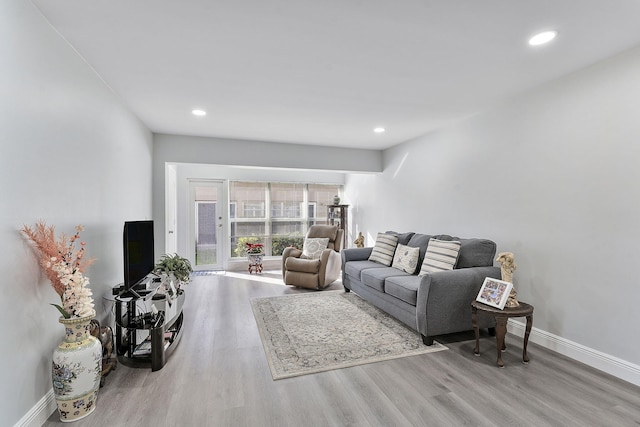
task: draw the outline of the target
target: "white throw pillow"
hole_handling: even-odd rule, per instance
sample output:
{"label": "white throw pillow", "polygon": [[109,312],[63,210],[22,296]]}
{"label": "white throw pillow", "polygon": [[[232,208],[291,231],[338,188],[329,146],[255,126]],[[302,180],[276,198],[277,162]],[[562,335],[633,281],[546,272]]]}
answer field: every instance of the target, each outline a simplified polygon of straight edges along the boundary
{"label": "white throw pillow", "polygon": [[369,258],[367,258],[371,261],[377,262],[386,266],[391,266],[396,248],[398,239],[396,235],[382,233],[378,233],[374,247]]}
{"label": "white throw pillow", "polygon": [[419,275],[424,275],[430,273],[441,271],[453,270],[454,267],[457,261],[461,244],[459,241],[445,241],[432,238],[429,241]]}
{"label": "white throw pillow", "polygon": [[303,252],[300,258],[309,259],[320,259],[323,252],[327,247],[329,242],[329,238],[305,238],[303,245]]}
{"label": "white throw pillow", "polygon": [[420,247],[410,247],[398,243],[393,260],[392,267],[399,269],[410,274],[414,274],[416,270],[418,262],[419,256]]}

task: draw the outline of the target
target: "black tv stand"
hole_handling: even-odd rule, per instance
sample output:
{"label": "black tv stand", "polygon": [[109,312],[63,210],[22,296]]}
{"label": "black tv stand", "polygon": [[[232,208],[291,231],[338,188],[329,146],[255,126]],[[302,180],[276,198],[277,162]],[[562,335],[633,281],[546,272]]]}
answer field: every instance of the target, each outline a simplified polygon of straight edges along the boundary
{"label": "black tv stand", "polygon": [[118,297],[123,298],[132,298],[139,299],[143,298],[154,291],[145,289],[141,290],[130,289],[126,291],[122,291],[118,296]]}
{"label": "black tv stand", "polygon": [[[159,285],[154,283],[152,288],[123,290],[115,299],[116,334],[116,347],[119,361],[126,366],[146,368],[150,368],[154,371],[161,369],[166,362],[166,358],[171,354],[179,342],[182,334],[184,291],[179,290],[177,294],[172,296],[157,293]],[[158,311],[152,310],[152,305],[156,307]]]}

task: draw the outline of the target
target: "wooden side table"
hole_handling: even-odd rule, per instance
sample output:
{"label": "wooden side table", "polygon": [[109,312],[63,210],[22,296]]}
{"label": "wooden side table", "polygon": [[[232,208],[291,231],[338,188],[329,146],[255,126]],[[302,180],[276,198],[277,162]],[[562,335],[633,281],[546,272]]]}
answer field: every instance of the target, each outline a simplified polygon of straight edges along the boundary
{"label": "wooden side table", "polygon": [[528,365],[527,346],[529,337],[533,322],[533,315],[534,307],[527,303],[519,302],[520,306],[513,308],[505,308],[502,310],[476,301],[472,301],[472,321],[476,339],[476,343],[474,353],[476,356],[480,356],[479,343],[479,332],[477,320],[477,312],[479,311],[487,313],[495,317],[496,325],[497,359],[497,365],[502,368],[504,365],[502,358],[502,351],[506,350],[505,339],[507,329],[506,325],[509,318],[514,317],[526,317],[526,326],[523,347],[523,363]]}

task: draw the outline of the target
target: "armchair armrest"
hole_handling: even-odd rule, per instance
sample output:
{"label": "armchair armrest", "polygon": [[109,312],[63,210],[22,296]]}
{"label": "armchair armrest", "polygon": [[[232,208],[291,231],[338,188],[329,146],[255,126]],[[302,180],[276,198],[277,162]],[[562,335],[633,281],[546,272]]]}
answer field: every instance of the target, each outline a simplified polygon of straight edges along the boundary
{"label": "armchair armrest", "polygon": [[328,286],[340,277],[341,265],[341,258],[339,253],[331,249],[325,249],[320,257],[321,263],[319,273],[320,274],[319,281],[319,285],[323,288]]}
{"label": "armchair armrest", "polygon": [[422,277],[417,296],[417,324],[419,332],[426,336],[430,336],[447,333],[467,330],[471,328],[471,302],[475,300],[483,282],[486,277],[501,278],[501,272],[500,267],[479,267],[465,268],[428,274]]}
{"label": "armchair armrest", "polygon": [[302,250],[299,249],[292,246],[288,247],[283,250],[282,259],[282,273],[284,278],[285,270],[285,263],[288,257],[293,257],[298,258],[302,255]]}

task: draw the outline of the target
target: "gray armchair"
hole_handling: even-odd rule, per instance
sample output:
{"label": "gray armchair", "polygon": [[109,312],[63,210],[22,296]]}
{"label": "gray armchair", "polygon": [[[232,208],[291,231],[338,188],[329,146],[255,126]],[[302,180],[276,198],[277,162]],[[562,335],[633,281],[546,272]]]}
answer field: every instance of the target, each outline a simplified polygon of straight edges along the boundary
{"label": "gray armchair", "polygon": [[329,242],[327,248],[322,253],[319,259],[309,259],[301,258],[303,251],[297,248],[289,247],[284,249],[282,257],[282,270],[284,283],[288,285],[320,290],[325,288],[331,284],[340,277],[341,267],[341,259],[340,252],[343,240],[343,230],[334,225],[314,225],[309,228],[306,238],[328,238]]}

